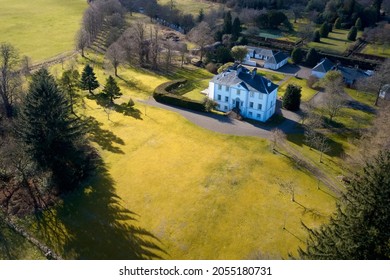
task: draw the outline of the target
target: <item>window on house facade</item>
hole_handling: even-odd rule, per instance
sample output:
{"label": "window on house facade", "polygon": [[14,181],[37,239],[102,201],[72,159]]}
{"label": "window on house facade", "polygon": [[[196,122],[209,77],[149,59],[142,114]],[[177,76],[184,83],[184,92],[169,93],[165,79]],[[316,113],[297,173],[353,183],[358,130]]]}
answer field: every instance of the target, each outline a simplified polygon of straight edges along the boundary
{"label": "window on house facade", "polygon": [[262,104],[258,104],[258,110],[262,110]]}
{"label": "window on house facade", "polygon": [[257,118],[260,119],[261,118],[261,114],[257,114]]}
{"label": "window on house facade", "polygon": [[229,91],[229,86],[226,86],[226,91]]}
{"label": "window on house facade", "polygon": [[259,95],[259,99],[262,100],[263,99],[263,95],[260,91]]}
{"label": "window on house facade", "polygon": [[217,100],[221,101],[219,100],[221,100],[221,95],[217,95]]}
{"label": "window on house facade", "polygon": [[251,118],[252,116],[252,112],[249,112],[248,114]]}
{"label": "window on house facade", "polygon": [[240,95],[240,91],[241,90],[237,89],[237,95]]}
{"label": "window on house facade", "polygon": [[224,106],[224,109],[227,110],[229,108],[226,106]]}
{"label": "window on house facade", "polygon": [[229,101],[229,97],[225,97],[225,102],[228,102]]}
{"label": "window on house facade", "polygon": [[250,108],[253,108],[253,102],[250,102],[249,105]]}
{"label": "window on house facade", "polygon": [[235,104],[235,100],[233,98],[232,102],[233,106]]}
{"label": "window on house facade", "polygon": [[271,101],[271,108],[273,105],[273,101]]}
{"label": "window on house facade", "polygon": [[222,85],[218,84],[218,90],[221,90],[222,89]]}
{"label": "window on house facade", "polygon": [[250,93],[250,97],[254,97],[254,92],[251,91]]}

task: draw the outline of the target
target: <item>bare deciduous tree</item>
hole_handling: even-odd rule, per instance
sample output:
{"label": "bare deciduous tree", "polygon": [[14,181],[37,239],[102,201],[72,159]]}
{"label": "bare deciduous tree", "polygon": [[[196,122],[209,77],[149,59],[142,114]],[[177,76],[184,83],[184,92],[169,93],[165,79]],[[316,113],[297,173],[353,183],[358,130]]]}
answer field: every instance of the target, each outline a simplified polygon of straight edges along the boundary
{"label": "bare deciduous tree", "polygon": [[1,43],[0,46],[0,93],[5,111],[6,116],[9,118],[13,116],[13,103],[16,96],[17,92],[21,85],[20,80],[20,76],[17,67],[19,60],[18,51],[14,47],[14,46],[8,43]]}
{"label": "bare deciduous tree", "polygon": [[283,131],[277,128],[273,129],[272,128],[271,135],[272,151],[275,152],[276,150],[277,145],[283,144],[283,143],[285,140],[286,136]]}
{"label": "bare deciduous tree", "polygon": [[303,41],[307,43],[307,42],[311,41],[311,39],[315,30],[315,24],[311,22],[307,24],[303,24],[299,25],[298,29],[298,33],[300,37],[301,37]]}
{"label": "bare deciduous tree", "polygon": [[211,30],[209,25],[205,22],[201,22],[200,24],[192,29],[191,30],[188,35],[189,39],[194,42],[199,46],[200,50],[200,60],[204,59],[203,58],[204,50],[205,46],[213,42],[212,30]]}
{"label": "bare deciduous tree", "polygon": [[285,192],[291,195],[291,201],[294,202],[295,202],[295,185],[293,181],[292,180],[284,181],[280,180],[279,182],[278,180],[278,184],[283,192]]}
{"label": "bare deciduous tree", "polygon": [[81,51],[82,58],[83,57],[85,57],[84,51],[91,43],[91,39],[89,33],[83,28],[81,28],[76,35],[76,49]]}
{"label": "bare deciduous tree", "polygon": [[119,43],[115,42],[108,48],[106,53],[106,57],[110,62],[112,65],[114,69],[115,76],[118,76],[117,70],[120,64],[123,59],[124,55],[124,51]]}
{"label": "bare deciduous tree", "polygon": [[377,96],[375,101],[375,105],[378,105],[378,101],[380,92],[383,86],[387,84],[390,84],[390,59],[386,59],[385,62],[379,65],[372,76],[368,78],[363,82],[358,85],[358,87],[364,90],[371,91],[375,92]]}

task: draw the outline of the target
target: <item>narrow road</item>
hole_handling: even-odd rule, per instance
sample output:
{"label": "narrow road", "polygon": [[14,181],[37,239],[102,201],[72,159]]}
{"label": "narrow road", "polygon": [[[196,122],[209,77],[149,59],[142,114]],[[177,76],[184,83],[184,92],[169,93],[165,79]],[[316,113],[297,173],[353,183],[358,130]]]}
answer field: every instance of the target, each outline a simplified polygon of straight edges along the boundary
{"label": "narrow road", "polygon": [[270,139],[271,137],[271,130],[275,128],[280,128],[285,134],[301,133],[304,131],[299,126],[300,117],[297,114],[283,110],[279,108],[278,113],[283,115],[285,119],[282,123],[274,127],[275,126],[264,125],[260,123],[250,123],[233,119],[226,116],[203,112],[199,112],[177,107],[156,102],[152,97],[146,101],[139,100],[139,101],[152,106],[161,108],[181,114],[184,117],[191,122],[199,126],[218,133],[242,136],[252,136]]}

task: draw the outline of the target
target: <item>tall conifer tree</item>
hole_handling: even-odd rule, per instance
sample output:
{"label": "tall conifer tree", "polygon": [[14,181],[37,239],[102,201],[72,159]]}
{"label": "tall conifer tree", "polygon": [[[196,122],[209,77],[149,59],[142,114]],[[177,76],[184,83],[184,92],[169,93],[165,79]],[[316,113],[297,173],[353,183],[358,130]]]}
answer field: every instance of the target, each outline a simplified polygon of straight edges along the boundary
{"label": "tall conifer tree", "polygon": [[92,93],[92,91],[100,86],[92,67],[88,64],[84,67],[81,77],[80,85],[81,89],[90,91],[88,92],[91,93]]}
{"label": "tall conifer tree", "polygon": [[356,174],[343,197],[329,223],[318,229],[309,229],[309,237],[307,241],[307,248],[298,250],[300,257],[304,259],[346,259],[351,260],[355,259],[359,260],[378,259],[390,259],[390,151],[386,150],[381,152],[372,162],[367,162],[362,171]]}
{"label": "tall conifer tree", "polygon": [[68,100],[59,89],[54,79],[46,69],[41,69],[33,74],[28,93],[22,103],[19,123],[18,128],[19,137],[26,147],[26,150],[41,169],[51,171],[56,182],[62,189],[71,189],[80,180],[85,176],[89,166],[88,161],[88,153],[83,130],[80,121],[72,116]]}

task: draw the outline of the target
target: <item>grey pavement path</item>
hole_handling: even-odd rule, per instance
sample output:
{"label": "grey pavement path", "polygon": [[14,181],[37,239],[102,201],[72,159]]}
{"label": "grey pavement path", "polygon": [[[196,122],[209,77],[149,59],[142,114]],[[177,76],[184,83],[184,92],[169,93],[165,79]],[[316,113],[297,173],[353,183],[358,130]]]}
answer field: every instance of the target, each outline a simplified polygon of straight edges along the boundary
{"label": "grey pavement path", "polygon": [[[226,116],[211,113],[199,112],[159,103],[152,98],[145,101],[140,99],[140,101],[152,106],[161,108],[178,113],[194,124],[212,131],[220,133],[242,136],[253,136],[270,139],[271,135],[271,130],[275,127],[263,125],[260,123],[250,123],[233,119]],[[277,113],[281,114],[286,118],[277,127],[287,134],[296,133],[302,133],[302,129],[296,126],[300,119],[299,115],[280,109],[280,105],[278,105]]]}

